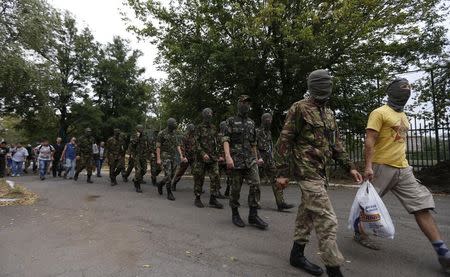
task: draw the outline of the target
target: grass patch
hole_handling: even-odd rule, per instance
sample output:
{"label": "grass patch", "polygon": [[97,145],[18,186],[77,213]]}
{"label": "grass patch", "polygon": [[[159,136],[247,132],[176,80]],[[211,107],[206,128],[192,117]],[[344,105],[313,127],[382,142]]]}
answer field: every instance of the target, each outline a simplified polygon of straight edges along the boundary
{"label": "grass patch", "polygon": [[[20,185],[15,184],[14,188],[10,188],[5,179],[0,179],[0,206],[4,206],[25,205],[33,205],[38,198],[37,194],[30,191],[24,187]],[[18,199],[14,201],[1,201],[1,199]]]}

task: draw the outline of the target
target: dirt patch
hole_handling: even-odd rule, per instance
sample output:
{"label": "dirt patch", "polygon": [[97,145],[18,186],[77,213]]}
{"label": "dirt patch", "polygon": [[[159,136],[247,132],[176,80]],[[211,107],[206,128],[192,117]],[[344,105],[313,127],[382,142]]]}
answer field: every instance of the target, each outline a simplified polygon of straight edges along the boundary
{"label": "dirt patch", "polygon": [[97,198],[101,198],[100,197],[99,195],[88,195],[85,200],[88,202],[92,202],[96,200]]}
{"label": "dirt patch", "polygon": [[15,184],[14,188],[10,188],[5,179],[0,179],[0,200],[3,199],[3,201],[0,201],[0,206],[28,205],[33,205],[38,198],[37,194],[30,191],[21,185]]}
{"label": "dirt patch", "polygon": [[450,193],[450,161],[445,161],[437,163],[435,166],[429,168],[425,168],[416,173],[416,178],[418,179],[426,186],[432,191],[436,193]]}

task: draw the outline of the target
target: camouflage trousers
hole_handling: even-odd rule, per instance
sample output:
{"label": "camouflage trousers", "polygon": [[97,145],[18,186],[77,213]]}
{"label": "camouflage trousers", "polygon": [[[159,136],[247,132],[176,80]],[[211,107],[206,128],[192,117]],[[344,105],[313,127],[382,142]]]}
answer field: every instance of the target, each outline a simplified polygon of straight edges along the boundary
{"label": "camouflage trousers", "polygon": [[[221,163],[219,163],[219,170],[220,176],[221,178],[224,174],[225,176],[225,182],[227,187],[231,187],[231,181],[230,172],[231,172],[228,168],[227,170],[227,166],[225,162]],[[222,188],[221,183],[219,183],[219,192],[221,188]]]}
{"label": "camouflage trousers", "polygon": [[172,181],[172,184],[176,185],[180,180],[185,173],[187,169],[188,169],[190,165],[192,170],[193,166],[194,168],[194,164],[192,160],[190,159],[188,159],[188,162],[183,163],[185,162],[180,163],[180,164]]}
{"label": "camouflage trousers", "polygon": [[231,188],[230,199],[229,203],[231,208],[238,208],[240,205],[239,201],[240,197],[241,188],[244,180],[248,183],[249,187],[248,202],[249,207],[254,207],[255,209],[258,205],[256,197],[257,195],[257,191],[259,190],[260,182],[258,167],[255,162],[250,168],[242,169],[235,169],[231,170]]}
{"label": "camouflage trousers", "polygon": [[[263,166],[259,167],[259,173],[261,182],[261,186],[263,184],[270,185],[272,188],[276,202],[277,205],[282,205],[280,204],[284,203],[284,199],[283,190],[278,188],[276,184],[276,168],[267,166],[267,167]],[[257,193],[257,199],[258,203],[260,202],[261,194],[260,190],[258,190]]]}
{"label": "camouflage trousers", "polygon": [[202,193],[205,176],[208,173],[210,180],[210,194],[213,196],[217,196],[219,191],[220,183],[219,171],[219,167],[217,162],[212,162],[208,163],[202,162],[196,162],[193,167],[192,171],[194,178],[194,192],[195,196],[199,197]]}
{"label": "camouflage trousers", "polygon": [[143,179],[143,176],[146,174],[147,170],[147,162],[146,157],[135,157],[134,159],[134,163],[135,175],[133,179],[134,182],[137,182],[142,183]]}
{"label": "camouflage trousers", "polygon": [[161,172],[162,171],[161,166],[158,165],[156,159],[157,158],[151,158],[150,161],[151,170],[151,174],[152,178],[156,178],[156,176],[158,176]]}
{"label": "camouflage trousers", "polygon": [[83,169],[86,169],[87,175],[90,176],[92,175],[92,172],[94,168],[94,164],[93,157],[91,156],[80,156],[80,158],[81,159],[77,160],[76,167],[76,172],[77,176]]}
{"label": "camouflage trousers", "polygon": [[112,180],[116,179],[117,175],[121,174],[120,173],[123,169],[125,165],[124,158],[123,156],[110,156],[109,155],[108,160],[110,171],[109,175],[111,180]]}
{"label": "camouflage trousers", "polygon": [[326,179],[310,179],[300,181],[300,188],[302,193],[301,202],[299,207],[295,225],[294,240],[300,244],[305,244],[309,241],[310,235],[313,229],[315,230],[317,237],[322,260],[326,266],[339,266],[344,262],[344,258],[337,246],[336,237],[338,224],[337,223],[337,218],[329,198],[325,187],[326,183]]}
{"label": "camouflage trousers", "polygon": [[171,181],[173,178],[177,169],[177,165],[175,161],[175,159],[163,159],[162,162],[162,170],[164,174],[164,177],[162,181],[161,181],[163,185],[164,185],[168,188],[172,187],[171,186]]}
{"label": "camouflage trousers", "polygon": [[128,160],[128,163],[126,168],[126,170],[124,166],[124,171],[122,171],[122,176],[126,178],[128,178],[130,175],[134,167],[135,167],[134,162],[135,162],[134,158],[130,157]]}

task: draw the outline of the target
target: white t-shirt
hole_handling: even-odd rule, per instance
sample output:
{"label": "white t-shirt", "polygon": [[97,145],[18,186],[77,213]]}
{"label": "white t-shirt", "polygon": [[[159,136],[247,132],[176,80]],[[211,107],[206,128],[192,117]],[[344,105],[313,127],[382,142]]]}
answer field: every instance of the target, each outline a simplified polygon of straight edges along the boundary
{"label": "white t-shirt", "polygon": [[27,156],[28,156],[28,152],[25,147],[22,147],[18,148],[13,148],[11,152],[13,153],[12,158],[13,161],[18,162],[24,162]]}
{"label": "white t-shirt", "polygon": [[104,159],[104,147],[100,146],[98,147],[99,151],[99,157],[100,159]]}
{"label": "white t-shirt", "polygon": [[51,154],[54,150],[53,146],[49,145],[46,146],[42,145],[38,145],[36,148],[36,150],[38,154],[38,159],[41,160],[51,160],[52,155]]}

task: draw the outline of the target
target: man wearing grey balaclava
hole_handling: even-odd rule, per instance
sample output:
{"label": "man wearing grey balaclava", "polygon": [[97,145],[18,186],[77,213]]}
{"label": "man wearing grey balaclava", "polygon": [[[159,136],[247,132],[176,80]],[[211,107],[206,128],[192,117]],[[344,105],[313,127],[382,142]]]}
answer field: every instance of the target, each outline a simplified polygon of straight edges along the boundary
{"label": "man wearing grey balaclava", "polygon": [[398,112],[402,112],[411,94],[411,88],[409,83],[407,79],[403,78],[398,78],[393,81],[389,84],[387,88],[387,92],[388,98],[387,105],[393,109]]}
{"label": "man wearing grey balaclava", "polygon": [[[409,214],[413,214],[417,223],[422,231],[431,243],[436,252],[439,261],[446,272],[450,272],[450,252],[442,237],[430,211],[436,209],[433,197],[429,190],[417,181],[406,157],[406,144],[409,127],[408,118],[403,111],[411,93],[411,87],[407,79],[399,78],[392,81],[387,87],[386,91],[388,98],[387,104],[374,110],[370,114],[366,128],[365,151],[365,179],[371,181],[381,197],[390,191],[395,194]],[[379,246],[364,233],[356,230],[354,235],[355,241],[368,248],[378,250]]]}
{"label": "man wearing grey balaclava", "polygon": [[304,250],[309,240],[310,234],[314,228],[318,236],[319,249],[322,254],[321,257],[326,267],[328,276],[342,277],[340,267],[345,261],[337,245],[337,219],[326,189],[328,181],[326,166],[334,159],[358,182],[362,182],[362,177],[355,169],[353,164],[346,153],[340,140],[338,129],[333,111],[326,106],[332,93],[332,78],[326,70],[315,70],[308,76],[307,83],[310,97],[294,103],[289,110],[279,138],[274,150],[274,159],[277,172],[277,184],[280,189],[286,188],[289,183],[289,178],[293,178],[300,186],[302,193],[301,204],[299,208],[295,226],[293,247],[291,251],[290,264],[295,267],[302,269],[309,273],[317,276],[323,273],[321,267],[308,261],[305,255]]}
{"label": "man wearing grey balaclava", "polygon": [[311,73],[308,77],[307,82],[308,90],[311,96],[315,101],[316,103],[320,103],[322,104],[326,103],[329,99],[331,95],[332,91],[332,79],[328,71],[324,70],[316,70]]}

